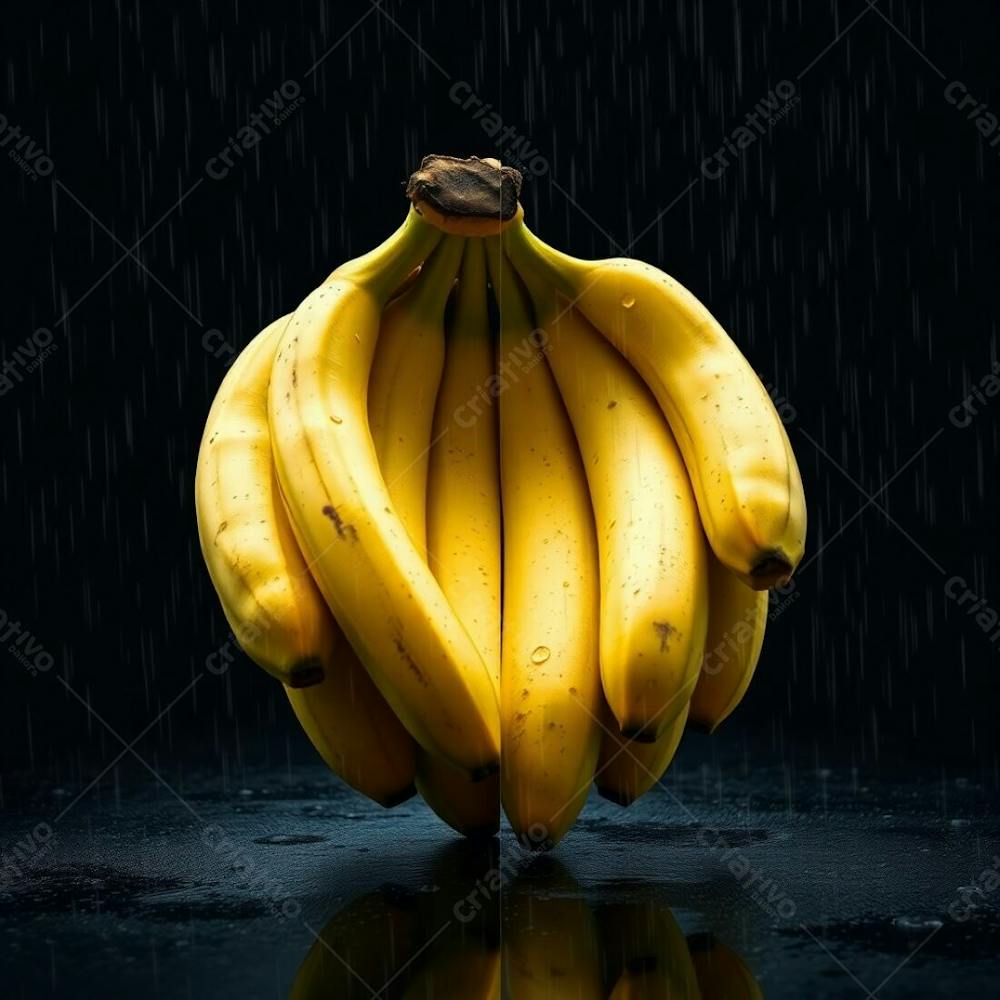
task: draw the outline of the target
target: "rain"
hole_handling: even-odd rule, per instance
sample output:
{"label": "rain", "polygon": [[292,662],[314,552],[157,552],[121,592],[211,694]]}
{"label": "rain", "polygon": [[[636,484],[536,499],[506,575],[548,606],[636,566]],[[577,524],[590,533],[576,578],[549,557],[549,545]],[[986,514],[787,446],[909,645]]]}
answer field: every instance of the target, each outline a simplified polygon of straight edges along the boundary
{"label": "rain", "polygon": [[[480,1],[156,5],[88,2],[12,9],[5,18],[0,136],[7,314],[0,349],[0,492],[8,520],[0,610],[0,967],[9,997],[89,996],[110,985],[128,996],[529,996],[606,995],[642,985],[657,996],[726,995],[711,976],[750,974],[764,996],[987,996],[1000,969],[1000,861],[998,849],[1000,586],[996,576],[1000,372],[996,296],[1000,95],[992,71],[998,15],[985,4],[765,0],[761,3]],[[770,592],[762,657],[743,702],[712,736],[688,730],[664,778],[628,809],[592,793],[573,829],[546,855],[525,852],[507,821],[487,843],[465,843],[417,797],[385,810],[330,773],[299,726],[283,690],[242,652],[206,570],[196,527],[195,474],[203,427],[223,377],[258,332],[299,305],[336,267],[380,244],[406,216],[405,183],[427,154],[492,157],[520,170],[525,221],[547,243],[584,260],[626,256],[661,268],[707,306],[756,371],[793,446],[809,507],[805,555],[791,581]]]}

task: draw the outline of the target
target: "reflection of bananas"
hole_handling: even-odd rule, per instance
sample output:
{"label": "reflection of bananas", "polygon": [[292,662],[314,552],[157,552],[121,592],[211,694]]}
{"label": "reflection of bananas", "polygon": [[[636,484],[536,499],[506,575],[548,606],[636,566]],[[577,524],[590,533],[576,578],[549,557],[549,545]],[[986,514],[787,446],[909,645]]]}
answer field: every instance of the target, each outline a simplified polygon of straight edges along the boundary
{"label": "reflection of bananas", "polygon": [[411,214],[398,232],[371,254],[338,268],[332,280],[317,289],[299,306],[284,334],[272,369],[269,399],[276,465],[287,507],[322,593],[378,686],[412,735],[427,750],[445,757],[474,776],[493,773],[499,764],[499,712],[493,682],[479,655],[396,513],[380,472],[368,424],[366,396],[381,311],[389,295],[438,242],[441,234]]}
{"label": "reflection of bananas", "polygon": [[543,865],[515,882],[503,894],[503,927],[502,940],[505,995],[518,1000],[585,1000],[605,997],[601,974],[601,951],[596,920],[574,879],[557,861],[547,859]]}
{"label": "reflection of bananas", "polygon": [[[762,995],[745,963],[734,953],[709,935],[694,935],[688,942],[669,907],[657,897],[600,904],[592,911],[572,874],[550,857],[540,866],[534,865],[504,888],[502,902],[503,995],[513,1000],[605,998],[655,1000],[762,1000]],[[711,941],[711,950],[706,953],[704,941]]]}
{"label": "reflection of bananas", "polygon": [[496,240],[487,244],[491,276],[501,309],[501,354],[505,359],[526,358],[500,395],[501,477],[504,529],[504,586],[501,697],[503,721],[502,799],[506,814],[521,841],[537,848],[557,843],[573,823],[585,801],[594,772],[599,744],[600,685],[597,658],[599,583],[595,530],[585,477],[570,424],[552,376],[534,341],[527,301]]}
{"label": "reflection of bananas", "polygon": [[376,989],[386,982],[394,966],[409,959],[419,946],[419,919],[413,895],[384,888],[357,899],[338,913],[323,929],[313,942],[297,973],[289,996],[290,1000],[333,1000],[339,998],[371,997],[370,982]]}
{"label": "reflection of bananas", "polygon": [[667,905],[657,897],[619,898],[592,906],[571,873],[553,857],[536,858],[516,873],[503,865],[495,841],[485,846],[455,841],[431,860],[429,875],[437,889],[422,893],[398,886],[384,886],[355,900],[329,920],[301,964],[291,994],[292,1000],[381,996],[409,1000],[499,1000],[501,995],[512,1000],[576,1000],[641,997],[645,1000],[763,1000],[760,990],[742,959],[710,934],[696,934],[686,939]]}
{"label": "reflection of bananas", "polygon": [[501,1000],[501,958],[499,949],[487,949],[477,944],[458,941],[448,936],[443,944],[435,945],[427,960],[417,969],[404,995],[404,1000],[432,1000],[437,997],[467,1000]]}
{"label": "reflection of bananas", "polygon": [[500,1000],[500,892],[494,881],[500,868],[496,842],[455,841],[431,859],[429,875],[439,888],[435,892],[417,891],[398,885],[384,885],[357,898],[333,915],[313,941],[295,976],[289,1000],[370,1000],[374,996],[388,1000],[430,1000],[435,997],[475,1000]]}
{"label": "reflection of bananas", "polygon": [[700,995],[693,965],[683,933],[668,907],[658,899],[652,898],[639,902],[610,904],[601,908],[599,914],[606,967],[614,986],[610,995],[617,1000],[628,998],[671,998],[696,1000]]}
{"label": "reflection of bananas", "polygon": [[368,1000],[389,981],[399,967],[411,961],[424,941],[417,899],[414,894],[387,887],[358,898],[334,916],[315,939],[299,968],[289,995],[290,1000]]}
{"label": "reflection of bananas", "polygon": [[689,936],[688,944],[702,998],[708,1000],[763,1000],[764,995],[750,970],[741,957],[711,934],[702,933]]}
{"label": "reflection of bananas", "polygon": [[267,419],[267,385],[276,345],[289,319],[284,317],[261,332],[239,356],[224,380],[207,421],[196,477],[197,514],[203,551],[229,622],[244,649],[255,661],[283,681],[296,716],[327,764],[351,786],[388,807],[413,795],[414,745],[372,682],[335,623],[314,584],[293,535],[275,479]]}

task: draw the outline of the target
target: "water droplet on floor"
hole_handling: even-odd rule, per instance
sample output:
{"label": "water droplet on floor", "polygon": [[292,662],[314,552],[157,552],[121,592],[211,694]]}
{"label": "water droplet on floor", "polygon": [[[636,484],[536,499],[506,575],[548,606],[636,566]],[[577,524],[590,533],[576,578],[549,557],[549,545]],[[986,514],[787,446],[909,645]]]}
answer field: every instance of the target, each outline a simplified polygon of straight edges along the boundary
{"label": "water droplet on floor", "polygon": [[938,919],[929,917],[911,916],[907,915],[898,917],[893,920],[893,925],[895,929],[908,933],[918,933],[925,934],[942,927],[942,921]]}
{"label": "water droplet on floor", "polygon": [[548,660],[551,654],[550,650],[547,646],[539,645],[531,652],[531,659],[534,664],[541,664]]}

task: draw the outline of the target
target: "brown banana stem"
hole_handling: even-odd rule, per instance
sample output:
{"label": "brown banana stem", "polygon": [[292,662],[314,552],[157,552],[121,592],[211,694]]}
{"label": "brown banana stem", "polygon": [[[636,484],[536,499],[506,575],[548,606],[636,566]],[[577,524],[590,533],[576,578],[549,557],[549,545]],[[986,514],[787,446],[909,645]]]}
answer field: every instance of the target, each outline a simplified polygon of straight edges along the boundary
{"label": "brown banana stem", "polygon": [[427,222],[449,234],[470,237],[496,236],[515,218],[522,179],[520,172],[492,158],[480,159],[476,157],[465,159],[441,155],[431,155],[424,158],[419,169],[412,174],[405,188],[405,193],[412,203],[415,211]]}

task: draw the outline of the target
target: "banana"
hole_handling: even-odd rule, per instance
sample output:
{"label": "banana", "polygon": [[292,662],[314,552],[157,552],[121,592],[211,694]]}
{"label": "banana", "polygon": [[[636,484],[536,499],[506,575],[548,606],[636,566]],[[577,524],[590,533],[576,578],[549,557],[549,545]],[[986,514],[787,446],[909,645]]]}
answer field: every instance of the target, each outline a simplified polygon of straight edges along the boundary
{"label": "banana", "polygon": [[203,554],[230,625],[249,657],[284,683],[294,711],[325,762],[351,786],[387,807],[414,795],[414,745],[348,645],[317,590],[295,540],[275,478],[267,419],[267,389],[275,348],[290,318],[286,316],[267,327],[247,346],[226,375],[209,414],[199,456],[195,486],[198,523]]}
{"label": "banana", "polygon": [[599,604],[598,559],[594,521],[578,447],[554,380],[539,349],[525,296],[495,237],[487,242],[490,274],[501,312],[499,384],[504,561],[501,709],[503,717],[502,801],[508,818],[524,846],[547,848],[558,842],[572,824],[585,802],[594,772],[599,744],[600,681],[597,652]]}
{"label": "banana", "polygon": [[754,673],[761,651],[768,614],[768,596],[766,592],[752,590],[713,557],[709,563],[709,620],[704,659],[691,702],[688,723],[691,727],[711,732],[734,711],[746,692]]}
{"label": "banana", "polygon": [[536,306],[536,318],[547,335],[544,353],[557,382],[582,454],[597,526],[601,580],[600,666],[604,695],[624,738],[653,743],[688,704],[703,652],[708,617],[707,550],[686,468],[661,411],[636,372],[573,307],[530,277],[526,281]]}
{"label": "banana", "polygon": [[500,743],[499,707],[489,672],[396,513],[379,468],[367,417],[367,390],[381,313],[388,296],[436,246],[442,234],[420,220],[411,208],[404,225],[370,254],[337,268],[334,278],[311,293],[297,309],[280,342],[270,381],[269,410],[277,474],[296,534],[323,595],[372,678],[407,729],[425,750],[445,757],[474,776],[485,776],[498,770]]}
{"label": "banana", "polygon": [[322,652],[331,645],[330,617],[309,577],[297,571],[304,567],[282,507],[273,472],[265,405],[270,366],[278,339],[291,316],[284,316],[268,326],[243,350],[225,376],[208,415],[198,458],[195,485],[197,520],[202,551],[226,617],[245,652],[270,675],[294,688],[318,683],[323,677]]}
{"label": "banana", "polygon": [[767,589],[788,580],[803,555],[807,512],[799,472],[785,429],[766,390],[742,354],[705,307],[676,281],[654,267],[629,259],[582,261],[554,250],[528,231],[520,211],[518,219],[503,232],[504,245],[517,271],[553,285],[570,300],[638,371],[663,409],[685,460],[708,541],[717,557],[754,589]]}
{"label": "banana", "polygon": [[[501,529],[497,408],[483,407],[480,397],[493,374],[495,350],[489,325],[483,241],[471,238],[466,244],[452,316],[447,333],[444,371],[437,400],[432,438],[427,496],[427,536],[429,564],[446,596],[471,635],[499,690],[500,664]],[[441,819],[466,836],[492,835],[499,830],[500,786],[498,774],[474,784],[442,758],[423,753],[418,755],[417,788]]]}
{"label": "banana", "polygon": [[368,387],[368,422],[378,461],[392,503],[417,550],[426,562],[426,499],[429,455],[436,398],[444,364],[444,312],[462,256],[465,240],[446,236],[438,245],[413,286],[387,306],[382,317]]}
{"label": "banana", "polygon": [[615,734],[612,726],[606,726],[602,738],[595,778],[596,786],[601,796],[623,806],[627,806],[644,794],[663,777],[678,748],[688,716],[687,704],[654,743],[642,743],[625,740]]}
{"label": "banana", "polygon": [[709,933],[700,933],[688,936],[688,947],[702,997],[706,1000],[721,998],[728,1000],[763,1000],[764,994],[748,966],[738,954]]}
{"label": "banana", "polygon": [[[392,502],[417,550],[427,559],[427,504],[429,456],[434,440],[441,446],[452,446],[449,428],[434,427],[435,405],[445,361],[444,312],[463,253],[464,239],[445,236],[425,266],[416,284],[387,307],[382,318],[369,385],[368,405],[369,423],[378,460]],[[499,824],[499,782],[496,774],[474,784],[468,775],[442,758],[418,749],[416,788],[438,815],[459,832],[468,835],[494,834]],[[473,592],[467,575],[444,582],[433,558],[429,563],[461,621],[470,625],[460,602]],[[461,516],[451,524],[451,538],[435,540],[455,546],[470,527]],[[481,252],[477,286],[485,304],[485,267]],[[446,490],[464,489],[464,483],[448,480],[441,483]],[[490,355],[489,332],[486,328],[483,349]],[[495,657],[499,656],[498,641],[494,646]],[[499,560],[499,536],[495,541]],[[465,390],[464,402],[472,388]]]}
{"label": "banana", "polygon": [[416,745],[378,690],[339,627],[333,622],[333,641],[329,649],[330,668],[324,680],[313,688],[284,688],[296,718],[324,762],[350,786],[387,808],[400,804],[415,795]]}
{"label": "banana", "polygon": [[[391,293],[386,302],[387,306],[404,294],[413,286],[420,274],[423,266],[422,263],[414,267],[404,278],[400,284]],[[337,272],[340,268],[333,270],[326,280],[328,282],[336,280]]]}

